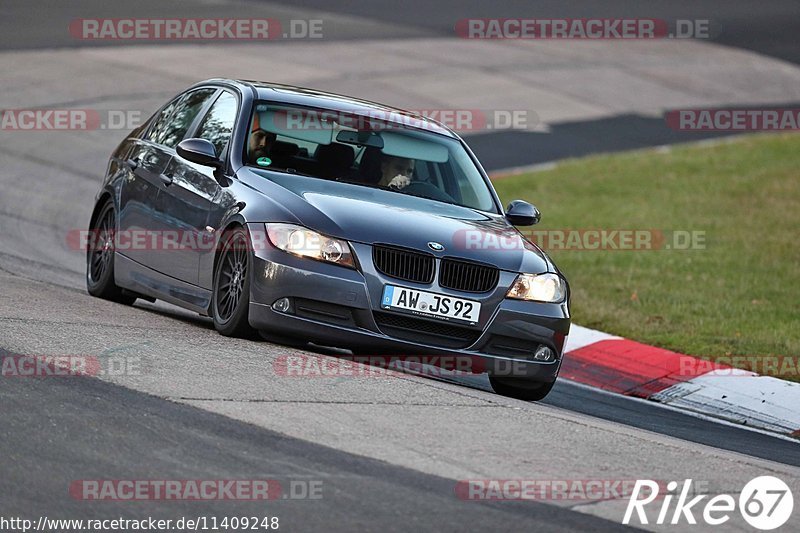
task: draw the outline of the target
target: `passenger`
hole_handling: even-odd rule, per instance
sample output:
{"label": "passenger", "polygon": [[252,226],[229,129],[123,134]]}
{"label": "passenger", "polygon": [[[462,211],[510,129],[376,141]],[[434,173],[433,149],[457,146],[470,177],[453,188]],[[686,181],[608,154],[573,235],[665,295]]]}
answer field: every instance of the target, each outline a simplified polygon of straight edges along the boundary
{"label": "passenger", "polygon": [[383,154],[381,158],[381,178],[378,184],[385,187],[389,187],[397,189],[402,189],[408,186],[411,182],[411,178],[413,174],[415,165],[415,160],[401,157],[391,156]]}
{"label": "passenger", "polygon": [[277,138],[275,133],[268,132],[261,128],[257,128],[251,132],[249,143],[249,162],[252,164],[256,164],[258,159],[262,157],[269,157],[270,155],[271,149]]}

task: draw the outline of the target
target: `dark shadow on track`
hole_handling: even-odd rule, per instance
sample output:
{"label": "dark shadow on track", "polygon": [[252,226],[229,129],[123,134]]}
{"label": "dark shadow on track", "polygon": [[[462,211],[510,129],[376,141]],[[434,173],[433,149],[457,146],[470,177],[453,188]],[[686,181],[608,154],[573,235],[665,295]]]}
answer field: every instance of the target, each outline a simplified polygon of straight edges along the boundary
{"label": "dark shadow on track", "polygon": [[[530,165],[593,154],[613,152],[727,137],[752,132],[744,131],[683,131],[669,128],[664,117],[647,117],[639,115],[627,114],[602,119],[553,124],[549,132],[505,131],[478,133],[464,138],[480,160],[486,170],[490,171]],[[719,109],[763,109],[800,108],[800,101],[773,105],[754,104],[750,106],[724,106]]]}
{"label": "dark shadow on track", "polygon": [[[1,514],[7,516],[40,516],[82,519],[127,518],[176,519],[182,517],[279,516],[280,531],[392,531],[519,530],[522,524],[534,524],[546,531],[618,531],[622,526],[610,521],[541,502],[481,502],[460,500],[455,493],[456,481],[430,475],[293,438],[189,406],[177,404],[92,378],[65,377],[41,379],[9,379],[0,390],[0,403],[4,408],[4,424],[14,430],[0,432],[0,472]],[[189,501],[185,500],[95,501],[81,499],[81,490],[68,490],[79,480],[266,480],[279,483],[278,499],[269,501]],[[295,500],[281,495],[297,494],[312,481],[322,491],[318,499]]]}

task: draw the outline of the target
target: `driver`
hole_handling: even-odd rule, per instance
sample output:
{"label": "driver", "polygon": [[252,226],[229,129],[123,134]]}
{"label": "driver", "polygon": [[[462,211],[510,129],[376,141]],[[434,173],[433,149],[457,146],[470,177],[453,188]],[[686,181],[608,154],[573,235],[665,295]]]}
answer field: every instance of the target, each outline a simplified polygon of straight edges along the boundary
{"label": "driver", "polygon": [[249,150],[248,150],[250,162],[252,164],[256,164],[257,160],[262,157],[269,157],[271,149],[277,138],[277,135],[260,128],[252,130],[249,141]]}
{"label": "driver", "polygon": [[377,185],[399,189],[403,189],[409,185],[415,168],[415,160],[406,158],[382,154],[381,161],[381,178]]}

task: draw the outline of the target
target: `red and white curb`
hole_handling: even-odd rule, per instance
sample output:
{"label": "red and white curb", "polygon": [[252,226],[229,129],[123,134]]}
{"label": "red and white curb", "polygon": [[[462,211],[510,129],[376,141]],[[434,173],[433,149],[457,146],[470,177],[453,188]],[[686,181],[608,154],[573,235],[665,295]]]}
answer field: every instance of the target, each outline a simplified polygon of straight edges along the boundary
{"label": "red and white curb", "polygon": [[560,377],[612,392],[647,399],[690,411],[764,430],[800,437],[800,384],[708,362],[694,357],[654,347],[579,326],[573,325],[568,338]]}

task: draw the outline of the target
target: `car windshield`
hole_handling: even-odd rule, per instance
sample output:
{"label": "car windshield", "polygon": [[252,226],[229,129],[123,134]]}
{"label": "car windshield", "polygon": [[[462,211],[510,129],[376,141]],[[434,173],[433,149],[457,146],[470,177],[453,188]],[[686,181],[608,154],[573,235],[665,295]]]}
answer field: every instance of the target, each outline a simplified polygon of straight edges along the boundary
{"label": "car windshield", "polygon": [[495,213],[497,209],[489,186],[467,152],[458,140],[423,129],[425,122],[406,116],[419,127],[409,127],[408,123],[382,120],[369,113],[358,115],[260,102],[254,106],[245,157],[246,164],[265,169],[363,185]]}

